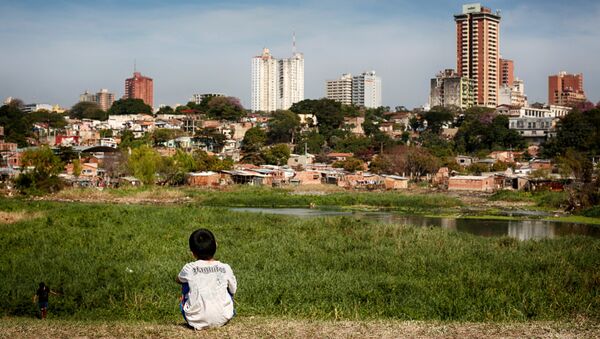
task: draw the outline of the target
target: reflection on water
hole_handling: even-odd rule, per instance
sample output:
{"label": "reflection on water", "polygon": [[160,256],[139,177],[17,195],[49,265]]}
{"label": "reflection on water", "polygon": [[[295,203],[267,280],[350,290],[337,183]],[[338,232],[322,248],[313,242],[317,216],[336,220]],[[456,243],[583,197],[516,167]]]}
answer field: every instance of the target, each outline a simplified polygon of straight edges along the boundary
{"label": "reflection on water", "polygon": [[443,218],[419,216],[415,215],[410,216],[402,215],[391,212],[352,212],[297,208],[230,208],[235,211],[288,215],[302,217],[347,216],[361,220],[391,224],[403,224],[421,227],[439,227],[450,230],[464,232],[486,237],[499,236],[508,236],[521,240],[553,238],[560,236],[576,234],[600,238],[600,226],[552,221],[534,220],[491,220],[456,218]]}

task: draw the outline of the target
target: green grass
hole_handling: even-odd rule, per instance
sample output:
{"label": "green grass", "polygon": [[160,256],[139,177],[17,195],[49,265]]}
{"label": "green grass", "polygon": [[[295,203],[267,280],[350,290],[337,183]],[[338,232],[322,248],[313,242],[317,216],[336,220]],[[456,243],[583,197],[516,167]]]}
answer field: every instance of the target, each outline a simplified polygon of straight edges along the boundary
{"label": "green grass", "polygon": [[541,191],[531,192],[519,191],[499,190],[489,197],[489,200],[496,201],[521,202],[528,202],[535,203],[537,206],[549,209],[563,208],[568,201],[568,194],[565,192]]}
{"label": "green grass", "polygon": [[51,298],[50,315],[63,319],[136,320],[166,322],[181,321],[177,305],[180,287],[173,280],[181,267],[191,259],[187,246],[188,235],[197,227],[208,227],[214,231],[219,242],[218,259],[231,264],[238,279],[237,310],[241,316],[264,316],[321,319],[394,319],[480,321],[566,320],[578,318],[600,320],[600,239],[572,236],[552,240],[519,242],[510,238],[486,238],[435,228],[415,228],[398,225],[369,224],[346,217],[310,219],[232,212],[225,209],[189,205],[165,206],[40,202],[0,199],[0,210],[6,212],[38,212],[43,216],[10,224],[0,224],[0,278],[0,315],[31,316],[36,313],[31,298],[40,280],[64,295]]}
{"label": "green grass", "polygon": [[395,210],[402,210],[412,212],[421,212],[432,209],[440,209],[458,207],[462,205],[459,199],[434,194],[422,195],[409,195],[396,192],[354,192],[332,193],[321,195],[294,194],[290,190],[281,189],[246,187],[240,187],[234,190],[221,192],[217,191],[203,190],[196,191],[196,199],[202,204],[208,206],[263,207],[307,207],[312,204],[319,207],[334,206],[372,206]]}

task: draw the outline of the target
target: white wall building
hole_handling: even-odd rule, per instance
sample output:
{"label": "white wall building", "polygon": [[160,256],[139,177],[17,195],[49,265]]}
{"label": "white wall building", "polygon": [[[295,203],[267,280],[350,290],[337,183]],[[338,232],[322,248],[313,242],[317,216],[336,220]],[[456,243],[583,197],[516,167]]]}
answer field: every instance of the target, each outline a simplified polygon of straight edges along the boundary
{"label": "white wall building", "polygon": [[251,111],[260,111],[271,112],[277,110],[278,94],[278,66],[277,61],[270,53],[269,48],[264,48],[262,54],[263,55],[252,57],[251,102]]}
{"label": "white wall building", "polygon": [[352,104],[352,75],[348,73],[346,74],[342,74],[341,78],[334,80],[330,80],[326,81],[326,98],[329,99],[334,100],[343,104],[348,105]]}
{"label": "white wall building", "polygon": [[502,105],[506,105],[518,107],[523,107],[527,106],[527,96],[524,90],[524,81],[516,78],[513,82],[513,86],[503,85],[500,87],[498,99],[498,106]]}
{"label": "white wall building", "polygon": [[287,110],[295,103],[304,100],[304,58],[302,53],[294,52],[291,58],[282,59],[278,61],[278,75],[279,79],[278,98],[278,109]]}
{"label": "white wall building", "polygon": [[352,104],[359,106],[363,106],[367,108],[376,108],[382,106],[381,89],[381,78],[375,74],[375,71],[365,72],[352,78]]}

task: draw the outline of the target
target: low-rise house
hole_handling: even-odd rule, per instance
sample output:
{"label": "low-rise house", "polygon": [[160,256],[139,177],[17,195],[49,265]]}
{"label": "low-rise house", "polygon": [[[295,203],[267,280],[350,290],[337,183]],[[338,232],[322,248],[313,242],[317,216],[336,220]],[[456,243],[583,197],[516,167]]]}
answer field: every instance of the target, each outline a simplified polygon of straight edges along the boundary
{"label": "low-rise house", "polygon": [[467,167],[473,164],[476,160],[477,159],[469,156],[461,155],[459,155],[455,157],[455,159],[457,164],[464,167]]}
{"label": "low-rise house", "polygon": [[340,180],[337,181],[337,186],[346,188],[365,189],[380,189],[385,187],[385,185],[383,177],[374,174],[357,172],[356,174],[346,174],[342,176]]}
{"label": "low-rise house", "polygon": [[497,161],[508,163],[514,163],[518,157],[520,157],[523,153],[524,152],[506,151],[492,151],[488,156],[488,157]]}
{"label": "low-rise house", "polygon": [[322,183],[322,176],[320,171],[310,170],[304,171],[297,171],[294,176],[289,182],[294,183],[301,185],[316,185]]}
{"label": "low-rise house", "polygon": [[291,154],[289,159],[288,157],[288,160],[287,165],[291,167],[296,167],[301,166],[304,168],[308,165],[314,163],[315,156],[307,153],[308,154]]}
{"label": "low-rise house", "polygon": [[553,166],[551,160],[543,159],[535,159],[531,161],[530,160],[529,167],[533,170],[546,170],[551,171]]}
{"label": "low-rise house", "polygon": [[333,161],[343,161],[348,160],[346,159],[354,156],[354,154],[352,153],[345,153],[337,152],[327,153],[327,157]]}
{"label": "low-rise house", "polygon": [[490,192],[494,191],[495,187],[495,180],[494,176],[455,176],[448,179],[448,190],[463,191],[471,191]]}
{"label": "low-rise house", "polygon": [[244,170],[223,170],[225,181],[235,184],[245,184],[258,186],[262,185],[266,185],[271,186],[273,181],[271,176],[252,171]]}
{"label": "low-rise house", "polygon": [[384,185],[386,190],[388,190],[407,189],[408,187],[409,178],[393,175],[385,175],[383,176],[384,180]]}
{"label": "low-rise house", "polygon": [[198,187],[216,187],[220,186],[222,181],[220,173],[210,171],[205,172],[192,172],[187,174],[186,180],[188,185]]}

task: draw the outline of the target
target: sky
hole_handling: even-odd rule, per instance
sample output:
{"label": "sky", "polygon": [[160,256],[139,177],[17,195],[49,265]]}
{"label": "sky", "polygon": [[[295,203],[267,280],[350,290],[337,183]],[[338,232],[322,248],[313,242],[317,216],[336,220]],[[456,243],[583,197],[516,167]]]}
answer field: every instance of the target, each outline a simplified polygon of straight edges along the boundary
{"label": "sky", "polygon": [[[82,0],[76,1],[0,0],[0,100],[10,96],[19,98],[28,103],[50,103],[70,108],[84,91],[96,92],[105,87],[120,99],[124,91],[124,80],[132,74],[135,62],[138,71],[154,79],[154,106],[185,104],[194,93],[222,93],[240,98],[245,107],[250,108],[251,58],[267,47],[276,58],[290,57],[292,52],[292,36],[295,31],[297,48],[305,56],[305,98],[315,99],[325,97],[325,80],[338,78],[342,73],[356,74],[373,69],[382,79],[382,97],[384,106],[419,107],[428,101],[430,79],[440,70],[456,67],[456,40],[453,14],[460,13],[464,1],[435,0],[419,1],[352,0],[172,1],[144,0]],[[501,11],[500,48],[502,56],[515,61],[515,76],[524,80],[529,102],[547,102],[547,76],[563,70],[569,73],[583,73],[585,90],[589,100],[599,102],[600,98],[600,1],[592,0],[555,1],[551,0],[491,0],[481,2],[484,6]]]}

